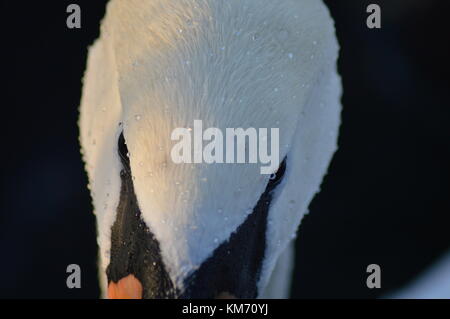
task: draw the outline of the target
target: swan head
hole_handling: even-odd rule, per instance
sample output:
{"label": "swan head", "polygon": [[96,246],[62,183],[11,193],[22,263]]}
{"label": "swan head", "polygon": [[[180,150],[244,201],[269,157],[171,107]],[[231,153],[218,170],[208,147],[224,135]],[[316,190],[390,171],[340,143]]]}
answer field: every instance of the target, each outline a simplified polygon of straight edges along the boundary
{"label": "swan head", "polygon": [[[133,0],[112,0],[109,4],[100,37],[90,49],[80,111],[80,139],[97,221],[100,253],[100,275],[103,287],[111,296],[134,296],[148,298],[214,298],[222,296],[252,298],[264,295],[273,280],[277,262],[293,238],[310,201],[317,191],[336,147],[339,122],[341,85],[336,70],[338,47],[331,18],[324,4],[315,0],[290,1],[248,0],[215,1]],[[262,163],[176,162],[173,157],[173,132],[181,127],[194,136],[199,120],[204,129],[213,128],[224,133],[230,128],[278,129],[278,135],[267,135],[267,145],[276,145],[277,159],[265,174],[261,174]],[[282,296],[288,284],[276,285],[280,289],[273,296]]]}

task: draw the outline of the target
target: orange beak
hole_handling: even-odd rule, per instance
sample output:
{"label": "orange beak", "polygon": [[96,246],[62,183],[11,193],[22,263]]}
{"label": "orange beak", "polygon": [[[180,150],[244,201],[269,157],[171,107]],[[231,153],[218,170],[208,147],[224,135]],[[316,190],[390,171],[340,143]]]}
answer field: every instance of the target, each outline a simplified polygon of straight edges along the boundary
{"label": "orange beak", "polygon": [[141,284],[137,278],[131,274],[121,279],[118,283],[110,282],[108,288],[108,299],[142,299],[142,293],[143,289]]}
{"label": "orange beak", "polygon": [[227,292],[224,292],[220,294],[215,298],[218,299],[238,299],[235,296]]}

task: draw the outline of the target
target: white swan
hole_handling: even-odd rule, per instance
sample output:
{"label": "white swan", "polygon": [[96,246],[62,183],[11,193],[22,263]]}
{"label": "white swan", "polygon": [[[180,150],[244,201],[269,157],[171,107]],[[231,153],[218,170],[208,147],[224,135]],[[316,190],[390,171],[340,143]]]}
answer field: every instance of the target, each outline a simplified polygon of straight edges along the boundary
{"label": "white swan", "polygon": [[[318,0],[113,0],[108,5],[100,37],[90,49],[80,109],[81,144],[97,219],[100,254],[100,273],[103,291],[110,289],[110,297],[183,298],[231,296],[236,297],[288,297],[292,252],[289,247],[312,198],[318,190],[337,145],[340,110],[341,83],[336,68],[338,49],[332,20],[325,5]],[[280,128],[280,159],[286,159],[275,181],[260,173],[258,164],[176,164],[171,161],[171,133],[175,128],[191,126],[199,118],[207,127],[228,128]]]}

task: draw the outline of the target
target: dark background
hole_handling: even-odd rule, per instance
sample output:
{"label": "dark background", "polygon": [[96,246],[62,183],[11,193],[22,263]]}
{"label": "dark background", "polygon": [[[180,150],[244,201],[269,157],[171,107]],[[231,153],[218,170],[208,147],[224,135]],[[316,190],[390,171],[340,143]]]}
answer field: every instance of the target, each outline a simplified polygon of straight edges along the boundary
{"label": "dark background", "polygon": [[[448,10],[445,1],[419,0],[400,0],[370,1],[353,0],[329,1],[328,5],[336,22],[338,37],[342,47],[339,68],[344,82],[343,121],[339,143],[340,148],[333,161],[320,193],[312,202],[310,213],[303,221],[299,231],[296,273],[293,282],[293,298],[369,298],[382,296],[409,282],[450,248],[450,166],[450,110],[448,93],[450,77]],[[0,298],[95,298],[99,296],[96,268],[95,220],[86,187],[87,181],[79,153],[77,117],[88,45],[97,37],[106,1],[1,1],[0,29],[2,58],[1,113],[2,126],[0,244]],[[66,6],[71,3],[80,4],[82,11],[82,30],[69,30],[66,26]],[[382,30],[371,30],[365,26],[368,3],[379,3],[382,8]],[[378,263],[382,269],[382,289],[369,290],[365,285],[367,264]],[[66,266],[73,263],[80,264],[82,271],[82,289],[69,290],[66,286]]]}

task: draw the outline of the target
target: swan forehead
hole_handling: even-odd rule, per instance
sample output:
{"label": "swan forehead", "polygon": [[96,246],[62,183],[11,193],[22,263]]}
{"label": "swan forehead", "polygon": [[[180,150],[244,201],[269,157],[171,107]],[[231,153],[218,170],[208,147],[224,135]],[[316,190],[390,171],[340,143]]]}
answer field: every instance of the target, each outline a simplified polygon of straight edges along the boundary
{"label": "swan forehead", "polygon": [[158,1],[122,1],[111,2],[105,27],[111,35],[119,78],[119,88],[123,111],[123,122],[131,122],[137,117],[142,118],[147,125],[145,129],[150,139],[158,138],[163,143],[174,127],[190,127],[194,119],[202,119],[206,126],[224,127],[277,127],[283,124],[282,139],[289,140],[293,133],[299,115],[320,72],[335,57],[336,45],[330,19],[320,2],[309,0],[276,2],[267,0],[195,1]]}

